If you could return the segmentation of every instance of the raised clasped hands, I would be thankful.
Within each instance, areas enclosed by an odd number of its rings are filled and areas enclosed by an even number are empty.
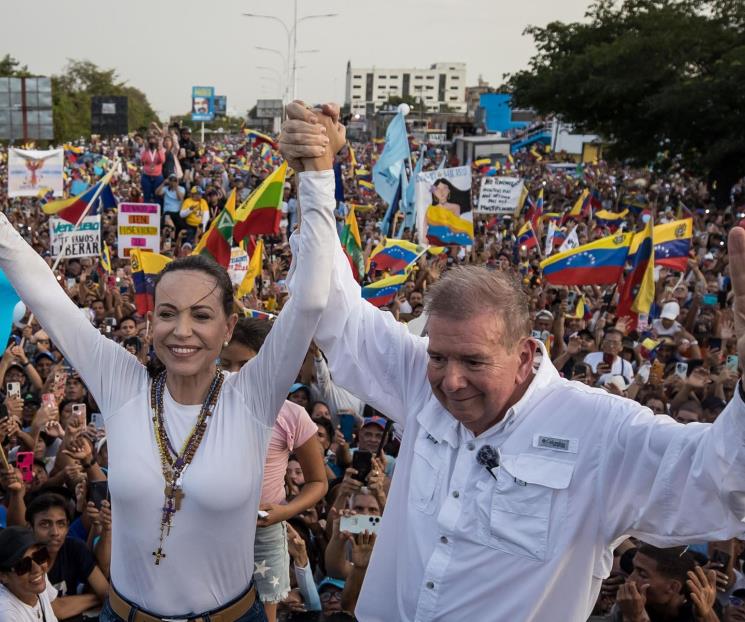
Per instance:
[[[339,121],[339,107],[335,104],[325,104],[316,109],[309,108],[304,102],[296,100],[286,106],[287,119],[283,124],[279,141],[281,153],[290,166],[298,172],[309,170],[332,170],[335,155],[346,144],[346,129]]]

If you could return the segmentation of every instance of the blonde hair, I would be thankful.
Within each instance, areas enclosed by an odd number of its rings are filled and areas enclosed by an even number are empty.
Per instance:
[[[430,288],[425,304],[425,310],[431,316],[443,316],[454,320],[465,319],[486,313],[493,313],[502,324],[501,344],[508,350],[512,349],[522,338],[530,336],[532,327],[529,308],[529,300],[519,280],[511,274],[501,271],[493,271],[481,266],[463,266],[450,269]]]

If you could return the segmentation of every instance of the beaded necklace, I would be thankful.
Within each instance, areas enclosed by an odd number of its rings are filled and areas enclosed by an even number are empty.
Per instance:
[[[158,447],[165,484],[164,494],[165,500],[162,510],[159,544],[158,549],[152,553],[155,559],[155,565],[159,565],[161,560],[167,556],[163,551],[164,540],[170,534],[175,513],[181,509],[181,504],[184,496],[182,484],[183,473],[192,461],[205,433],[208,419],[214,412],[224,378],[223,374],[218,369],[213,379],[195,424],[185,442],[180,453],[176,452],[166,432],[164,418],[163,398],[166,384],[166,371],[162,372],[151,384],[151,406],[153,413],[153,423],[156,441]]]

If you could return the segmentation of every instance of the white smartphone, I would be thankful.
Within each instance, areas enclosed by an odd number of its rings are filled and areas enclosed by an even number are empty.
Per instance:
[[[370,533],[377,533],[381,518],[380,516],[367,515],[361,514],[362,515],[344,516],[342,517],[340,523],[340,531],[345,531],[354,534],[358,534],[366,531]]]
[[[261,518],[267,518],[269,515],[269,513],[263,510],[258,510],[258,517]]]
[[[21,397],[21,386],[19,382],[8,382],[6,388],[7,397],[13,399],[17,399]]]
[[[677,362],[675,366],[675,374],[679,376],[681,379],[685,380],[687,377],[688,363],[684,362]]]

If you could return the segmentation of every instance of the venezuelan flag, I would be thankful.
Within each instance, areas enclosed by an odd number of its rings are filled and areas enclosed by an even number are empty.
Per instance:
[[[569,219],[577,219],[589,215],[590,201],[590,194],[589,189],[585,188],[570,211],[566,213],[562,222],[564,222]]]
[[[642,313],[648,313],[654,298],[654,258],[653,235],[653,223],[651,218],[642,232],[633,235],[629,255],[631,259],[632,268],[626,277],[620,294],[617,312],[618,317],[628,316],[631,312]]]
[[[577,285],[612,284],[617,282],[623,271],[626,261],[633,234],[627,233],[607,237],[552,256],[542,261],[540,265],[545,280],[555,285]]]
[[[440,245],[456,245],[465,246],[472,245],[474,236],[473,223],[457,216],[452,212],[444,207],[431,205],[427,209],[426,215],[427,225],[427,239],[431,244]]]
[[[251,142],[253,147],[261,143],[265,143],[275,149],[278,148],[276,141],[266,134],[249,128],[244,128],[243,132]]]
[[[396,239],[385,239],[383,243],[379,244],[371,253],[369,261],[372,269],[384,271],[394,274],[401,272],[420,255],[424,252],[425,248],[406,240]]]
[[[390,304],[393,300],[401,287],[407,280],[409,274],[401,274],[384,278],[367,286],[362,288],[362,297],[376,307],[380,307]]]
[[[99,258],[99,263],[102,270],[107,274],[111,274],[112,272],[110,249],[106,241],[104,241],[100,257]]]
[[[655,264],[663,266],[680,271],[686,271],[693,230],[692,219],[688,218],[669,223],[655,226],[653,232]]]
[[[367,169],[363,168],[355,169],[355,176],[358,180],[362,180],[370,182],[372,181],[372,173]]]
[[[530,221],[527,221],[517,233],[516,247],[522,247],[526,250],[537,247],[538,241]]]
[[[618,228],[624,221],[628,214],[628,208],[619,213],[612,212],[605,210],[600,210],[596,212],[595,217],[599,225],[609,227],[614,230]]]
[[[115,208],[117,204],[109,184],[114,172],[113,167],[100,181],[77,196],[48,202],[42,208],[45,214],[52,215],[61,218],[74,225],[78,222],[85,211],[89,210],[88,215],[97,215],[100,206],[107,208]],[[89,208],[90,203],[96,193],[98,195],[95,203]]]
[[[362,188],[372,191],[374,191],[375,188],[373,183],[369,181],[363,179],[359,179],[361,180],[358,180],[358,185]]]
[[[138,314],[143,316],[148,312],[154,310],[154,300],[155,278],[172,259],[157,253],[133,249],[130,253],[133,280],[135,289],[135,302]]]

